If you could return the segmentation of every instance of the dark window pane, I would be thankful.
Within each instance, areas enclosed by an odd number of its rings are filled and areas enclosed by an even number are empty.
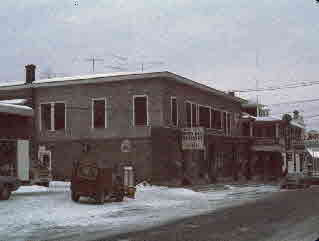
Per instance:
[[[171,101],[171,106],[172,110],[170,111],[172,111],[171,113],[172,117],[171,115],[172,124],[175,126],[177,126],[177,102],[176,98],[172,98]]]
[[[51,130],[51,104],[41,104],[41,129],[44,130]]]
[[[226,112],[223,112],[223,127],[224,133],[226,136],[227,132],[227,116]]]
[[[58,130],[65,129],[65,104],[63,103],[55,103],[54,106],[54,126],[55,130]]]
[[[105,110],[105,100],[94,100],[93,104],[94,114],[93,118],[94,122],[94,128],[105,128]]]
[[[197,108],[196,104],[192,104],[192,127],[196,127],[197,125],[196,119],[197,115]]]
[[[202,128],[203,127],[209,128],[210,126],[210,111],[208,107],[199,106],[199,124]]]
[[[222,117],[221,112],[217,110],[215,110],[214,113],[214,128],[217,129],[221,129],[222,127],[221,119]]]
[[[190,129],[191,125],[191,104],[187,102],[186,103],[186,121],[187,127],[189,127]]]
[[[229,113],[227,113],[227,135],[230,135],[231,133],[231,114]]]
[[[145,97],[135,97],[134,100],[134,111],[135,125],[147,125],[147,98]]]
[[[215,110],[211,109],[210,116],[210,128],[214,128],[214,122],[215,114]]]

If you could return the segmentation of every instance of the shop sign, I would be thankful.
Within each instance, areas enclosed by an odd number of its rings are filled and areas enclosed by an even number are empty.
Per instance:
[[[200,127],[196,127],[192,128],[183,128],[182,131],[182,149],[185,150],[203,150],[205,149],[204,140],[204,128]]]

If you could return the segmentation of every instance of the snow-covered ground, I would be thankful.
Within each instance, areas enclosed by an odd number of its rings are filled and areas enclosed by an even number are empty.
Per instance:
[[[184,217],[195,215],[251,199],[259,197],[266,193],[278,191],[278,188],[273,186],[226,186],[224,190],[210,188],[197,192],[188,189],[180,188],[171,188],[155,186],[138,186],[135,199],[126,198],[122,203],[106,203],[103,205],[95,205],[93,201],[89,199],[81,199],[80,203],[73,202],[70,198],[69,183],[57,182],[52,182],[49,188],[34,186],[27,187],[22,187],[11,195],[10,201],[0,201],[0,240],[6,240],[10,241],[15,240],[87,240],[89,237],[93,239],[108,235],[114,235],[123,232],[133,231],[158,225]]]

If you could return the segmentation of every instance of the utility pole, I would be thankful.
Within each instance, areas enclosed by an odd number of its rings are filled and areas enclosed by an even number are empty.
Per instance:
[[[256,71],[256,94],[257,110],[257,117],[259,117],[259,102],[258,89],[259,85],[258,84],[258,79],[257,74],[259,65],[258,67],[258,52],[256,51],[255,61]]]
[[[94,74],[95,70],[95,62],[100,62],[105,60],[101,58],[97,58],[93,56],[92,58],[86,58],[85,61],[88,62],[92,62],[92,71]]]

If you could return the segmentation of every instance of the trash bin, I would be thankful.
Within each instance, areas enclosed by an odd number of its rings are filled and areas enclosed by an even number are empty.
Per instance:
[[[136,188],[134,187],[128,187],[127,192],[127,197],[132,198],[134,199],[135,197]]]

